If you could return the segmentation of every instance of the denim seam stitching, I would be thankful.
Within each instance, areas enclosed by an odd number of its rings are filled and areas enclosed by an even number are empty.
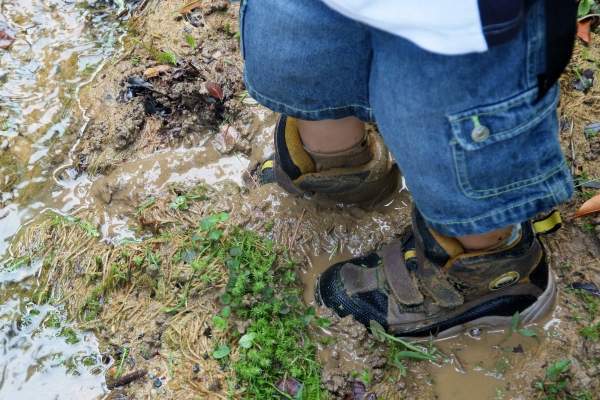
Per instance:
[[[546,187],[547,192],[548,191],[552,194],[553,200],[554,202],[558,204],[559,202],[556,194],[553,187],[554,187],[554,185],[550,185],[547,179],[544,183]]]
[[[371,108],[363,105],[357,104],[343,105],[345,106],[323,108],[316,110],[305,110],[293,107],[270,98],[264,95],[253,89],[251,85],[246,81],[246,86],[247,90],[252,97],[257,100],[259,99],[263,102],[274,104],[280,107],[288,109],[298,113],[307,114],[316,114],[331,111],[350,110],[359,108],[371,115]]]
[[[533,87],[511,98],[499,101],[492,104],[474,107],[464,111],[448,114],[447,117],[451,122],[459,122],[468,119],[474,115],[486,115],[496,113],[500,111],[504,111],[510,108],[523,103],[536,97],[538,89],[537,87]]]
[[[461,149],[461,151],[457,153],[457,147],[455,144],[452,149],[453,151],[455,169],[457,173],[459,186],[464,194],[468,197],[474,199],[483,199],[492,197],[512,191],[534,185],[544,181],[550,178],[554,175],[562,170],[567,165],[563,160],[555,167],[543,174],[538,175],[534,177],[525,179],[496,188],[490,189],[474,189],[468,178],[468,173],[466,169],[466,164],[464,155],[465,151]]]
[[[526,33],[527,37],[527,44],[526,71],[527,75],[526,78],[528,85],[532,85],[537,84],[537,74],[536,67],[540,65],[540,58],[544,54],[540,54],[543,44],[540,43],[543,41],[545,28],[540,21],[544,21],[545,16],[544,12],[541,8],[541,2],[535,2],[530,11],[531,15],[528,21]]]
[[[484,219],[495,219],[498,215],[505,214],[511,210],[523,207],[536,201],[543,200],[551,198],[554,200],[554,195],[553,194],[530,198],[522,202],[516,203],[504,208],[497,208],[493,211],[483,214],[479,216],[467,219],[459,220],[454,220],[442,221],[433,219],[424,214],[422,211],[420,211],[426,220],[431,223],[443,226],[450,225],[467,225],[475,223]]]
[[[248,0],[241,0],[238,22],[240,34],[240,38],[239,42],[240,48],[240,53],[244,61],[246,54],[246,47],[244,44],[244,37],[245,17],[247,6]]]

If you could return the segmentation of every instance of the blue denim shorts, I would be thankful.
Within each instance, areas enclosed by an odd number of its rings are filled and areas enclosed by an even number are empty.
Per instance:
[[[534,1],[529,8],[525,26],[514,40],[485,52],[458,56],[444,56],[426,51],[406,40],[349,19],[330,9],[318,0],[246,0],[241,7],[242,52],[245,59],[245,81],[249,94],[259,102],[274,111],[307,120],[333,119],[351,116],[376,123],[389,149],[399,164],[416,205],[432,228],[443,234],[454,236],[481,233],[524,221],[569,199],[573,191],[572,179],[559,145],[557,116],[558,86],[553,87],[542,97],[538,96],[537,80],[545,65],[545,42],[544,1]]]

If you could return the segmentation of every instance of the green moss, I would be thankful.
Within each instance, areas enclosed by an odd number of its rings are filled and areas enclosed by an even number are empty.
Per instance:
[[[69,344],[75,344],[79,342],[80,341],[76,333],[72,328],[68,327],[63,327],[65,328],[62,328],[59,334],[59,336],[61,336],[65,338],[65,342]]]
[[[590,392],[586,390],[575,391],[570,387],[571,375],[570,369],[572,361],[568,359],[561,359],[549,365],[546,370],[543,378],[535,382],[534,387],[540,391],[541,398],[545,400],[592,400],[593,398]]]
[[[598,323],[585,327],[580,330],[580,334],[587,339],[596,342],[600,340],[600,323]]]
[[[309,324],[322,320],[310,316],[310,312],[301,301],[299,285],[293,264],[277,251],[272,242],[246,230],[224,226],[229,217],[225,212],[206,217],[181,245],[175,257],[177,261],[189,266],[192,272],[191,282],[199,281],[208,284],[222,278],[221,266],[226,266],[229,277],[225,293],[221,296],[222,310],[212,318],[213,330],[221,333],[222,338],[215,341],[212,356],[220,361],[224,368],[229,368],[235,372],[235,378],[230,387],[242,387],[244,391],[242,397],[247,399],[274,398],[281,396],[275,385],[282,379],[292,377],[303,384],[303,399],[322,399],[326,397],[320,385],[320,367],[316,359],[316,345],[308,334]],[[228,322],[230,318],[250,322],[245,332],[240,333]],[[233,348],[237,355],[232,360]]]

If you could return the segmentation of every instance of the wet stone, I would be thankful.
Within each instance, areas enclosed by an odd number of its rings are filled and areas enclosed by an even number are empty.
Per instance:
[[[469,332],[470,336],[477,338],[481,336],[481,330],[478,328],[472,328]]]

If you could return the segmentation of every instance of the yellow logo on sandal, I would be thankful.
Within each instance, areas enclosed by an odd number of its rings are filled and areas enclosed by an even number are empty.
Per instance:
[[[520,278],[520,274],[515,271],[510,271],[496,278],[491,282],[489,286],[490,290],[498,290],[509,286],[517,282]]]

